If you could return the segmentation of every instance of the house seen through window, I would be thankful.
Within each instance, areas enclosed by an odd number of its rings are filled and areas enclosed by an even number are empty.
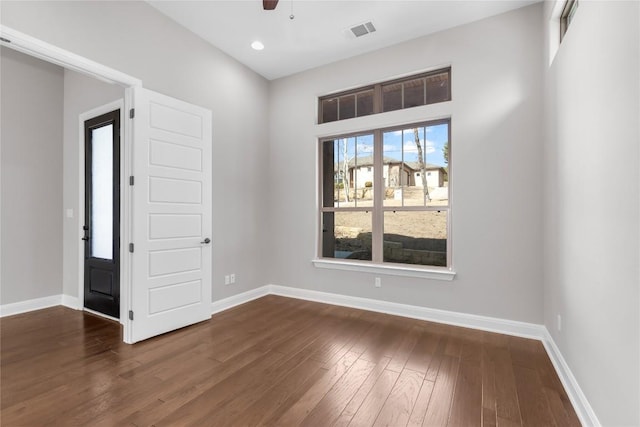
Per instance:
[[[359,260],[381,263],[411,264],[438,267],[449,267],[451,263],[449,236],[450,211],[449,207],[450,123],[448,119],[386,129],[377,129],[352,135],[341,135],[321,140],[321,239],[321,256],[325,258]]]

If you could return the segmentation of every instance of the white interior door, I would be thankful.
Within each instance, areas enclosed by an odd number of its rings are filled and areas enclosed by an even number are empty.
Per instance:
[[[212,186],[211,167],[212,122],[211,111],[188,103],[141,88],[135,88],[133,94],[134,116],[133,121],[133,158],[132,167],[134,179],[132,189],[132,240],[133,244],[131,286],[130,341],[135,342],[208,319],[211,315],[211,236]]]

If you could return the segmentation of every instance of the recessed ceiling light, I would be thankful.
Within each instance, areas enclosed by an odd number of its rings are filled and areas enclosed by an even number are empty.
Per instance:
[[[253,43],[252,41],[251,47],[255,50],[262,50],[264,49],[264,45],[262,42],[258,41],[254,41]]]

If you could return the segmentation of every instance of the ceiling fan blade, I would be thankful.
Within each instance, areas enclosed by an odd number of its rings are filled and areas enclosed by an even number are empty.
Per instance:
[[[263,0],[263,6],[264,10],[274,10],[276,7],[278,3],[278,0]]]

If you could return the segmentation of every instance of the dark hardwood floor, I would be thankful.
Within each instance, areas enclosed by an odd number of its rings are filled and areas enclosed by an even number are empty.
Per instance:
[[[541,343],[536,341],[358,310],[274,296],[268,296],[213,316],[209,321],[133,345],[122,344],[119,324],[61,306],[1,319],[1,426],[79,425],[104,426],[239,426],[262,425],[285,426],[372,426],[515,426],[579,426],[579,421]]]

